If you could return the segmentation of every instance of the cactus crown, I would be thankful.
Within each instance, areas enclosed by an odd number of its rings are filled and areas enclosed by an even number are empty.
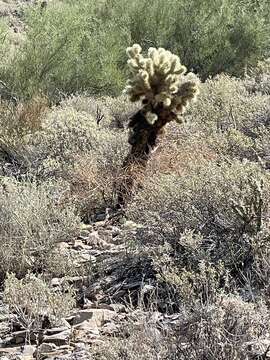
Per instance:
[[[182,65],[178,56],[162,48],[149,48],[147,58],[141,54],[142,49],[139,44],[135,44],[131,47],[127,48],[127,55],[129,56],[128,65],[131,71],[131,76],[124,91],[129,97],[132,102],[142,100],[146,120],[150,124],[154,124],[158,119],[157,109],[162,108],[167,109],[173,115],[173,119],[180,122],[181,117],[189,103],[197,98],[198,90],[198,78],[192,73],[186,74],[187,69]]]

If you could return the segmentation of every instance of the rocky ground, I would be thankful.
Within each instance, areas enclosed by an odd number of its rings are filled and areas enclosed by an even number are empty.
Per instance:
[[[110,225],[111,221],[105,219],[96,222],[91,225],[85,225],[79,237],[70,243],[63,242],[59,244],[59,251],[65,256],[70,255],[75,260],[74,266],[90,268],[90,275],[81,275],[51,279],[51,285],[56,289],[60,289],[63,282],[69,282],[77,291],[77,307],[69,317],[63,318],[57,327],[45,321],[40,331],[29,333],[16,322],[16,316],[9,313],[0,300],[0,359],[4,360],[57,359],[89,359],[92,347],[97,347],[105,342],[111,337],[123,336],[123,324],[130,322],[139,325],[146,321],[153,330],[155,336],[159,336],[161,332],[177,326],[179,315],[167,315],[157,311],[149,312],[143,310],[143,306],[133,307],[134,303],[138,304],[146,294],[151,292],[155,287],[151,284],[151,271],[144,257],[130,256],[128,248],[129,244],[125,244],[125,234],[133,232],[137,225],[129,221],[122,225]],[[102,266],[102,272],[99,271]]]

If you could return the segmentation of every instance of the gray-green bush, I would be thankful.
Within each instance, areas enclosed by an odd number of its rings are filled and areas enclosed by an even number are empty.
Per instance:
[[[52,325],[57,325],[64,316],[68,316],[75,305],[74,291],[70,286],[66,286],[65,292],[55,291],[55,289],[50,288],[42,278],[28,272],[23,279],[17,279],[13,272],[7,276],[4,285],[4,301],[8,306],[10,312],[14,314],[15,318],[13,318],[20,327],[29,331],[29,337],[31,337],[31,331],[38,331],[40,330],[45,319],[49,320]]]
[[[7,272],[13,272],[20,276],[24,275],[29,270],[42,271],[46,271],[46,265],[55,254],[56,245],[61,241],[67,241],[72,239],[78,234],[79,224],[79,219],[75,213],[75,209],[68,205],[61,204],[62,198],[66,190],[66,184],[44,183],[40,185],[36,182],[17,182],[13,179],[2,177],[0,191],[0,211],[1,215],[0,226],[0,255],[1,259],[0,268],[0,277],[3,278]]]
[[[143,48],[151,46],[165,48],[180,56],[181,60],[187,67],[200,75],[203,79],[224,71],[236,75],[242,75],[245,68],[268,56],[269,56],[269,9],[268,2],[264,0],[257,5],[250,1],[214,0],[210,2],[205,0],[169,0],[134,1],[131,3],[126,0],[107,0],[102,2],[80,1],[74,2],[50,2],[42,12],[39,7],[27,9],[24,14],[25,28],[21,39],[16,40],[16,44],[5,48],[7,53],[12,48],[10,53],[4,56],[5,66],[1,66],[1,79],[5,81],[10,89],[19,96],[26,97],[42,92],[57,101],[62,94],[86,91],[97,94],[119,94],[123,86],[125,75],[125,50],[128,44],[140,43]],[[8,44],[15,44],[11,38]]]
[[[119,64],[123,55],[121,50],[129,40],[122,29],[118,27],[116,23],[95,17],[95,12],[98,6],[92,1],[87,2],[79,1],[75,3],[52,3],[42,12],[38,8],[30,8],[26,11],[25,18],[26,29],[25,34],[25,39],[21,42],[16,51],[10,65],[2,75],[2,79],[20,96],[29,97],[40,92],[59,98],[61,94],[80,92],[87,90],[92,93],[112,93],[119,92],[123,81],[123,75],[120,70]]]

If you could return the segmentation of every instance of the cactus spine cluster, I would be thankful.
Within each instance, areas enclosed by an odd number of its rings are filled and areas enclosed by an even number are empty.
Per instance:
[[[124,91],[129,97],[132,102],[142,100],[143,104],[143,110],[146,119],[151,126],[158,120],[160,108],[167,109],[170,113],[170,120],[174,120],[181,122],[182,116],[190,102],[195,100],[198,93],[198,80],[193,73],[186,74],[187,69],[181,63],[179,57],[162,48],[149,48],[147,57],[143,57],[140,45],[135,44],[131,47],[127,48],[127,54],[129,58],[128,65],[131,71],[131,76]]]

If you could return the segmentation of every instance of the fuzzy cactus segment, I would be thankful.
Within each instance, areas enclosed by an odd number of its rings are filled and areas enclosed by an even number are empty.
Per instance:
[[[142,110],[148,123],[152,125],[158,120],[160,109],[164,108],[171,113],[170,120],[174,120],[178,122],[180,117],[185,111],[187,107],[192,101],[196,100],[199,90],[198,86],[199,80],[193,73],[186,74],[186,68],[182,65],[178,56],[162,48],[149,48],[146,56],[142,56],[142,49],[140,45],[135,44],[131,47],[127,48],[127,54],[129,58],[128,63],[130,70],[130,77],[123,93],[127,94],[132,102],[142,101],[143,105]]]

